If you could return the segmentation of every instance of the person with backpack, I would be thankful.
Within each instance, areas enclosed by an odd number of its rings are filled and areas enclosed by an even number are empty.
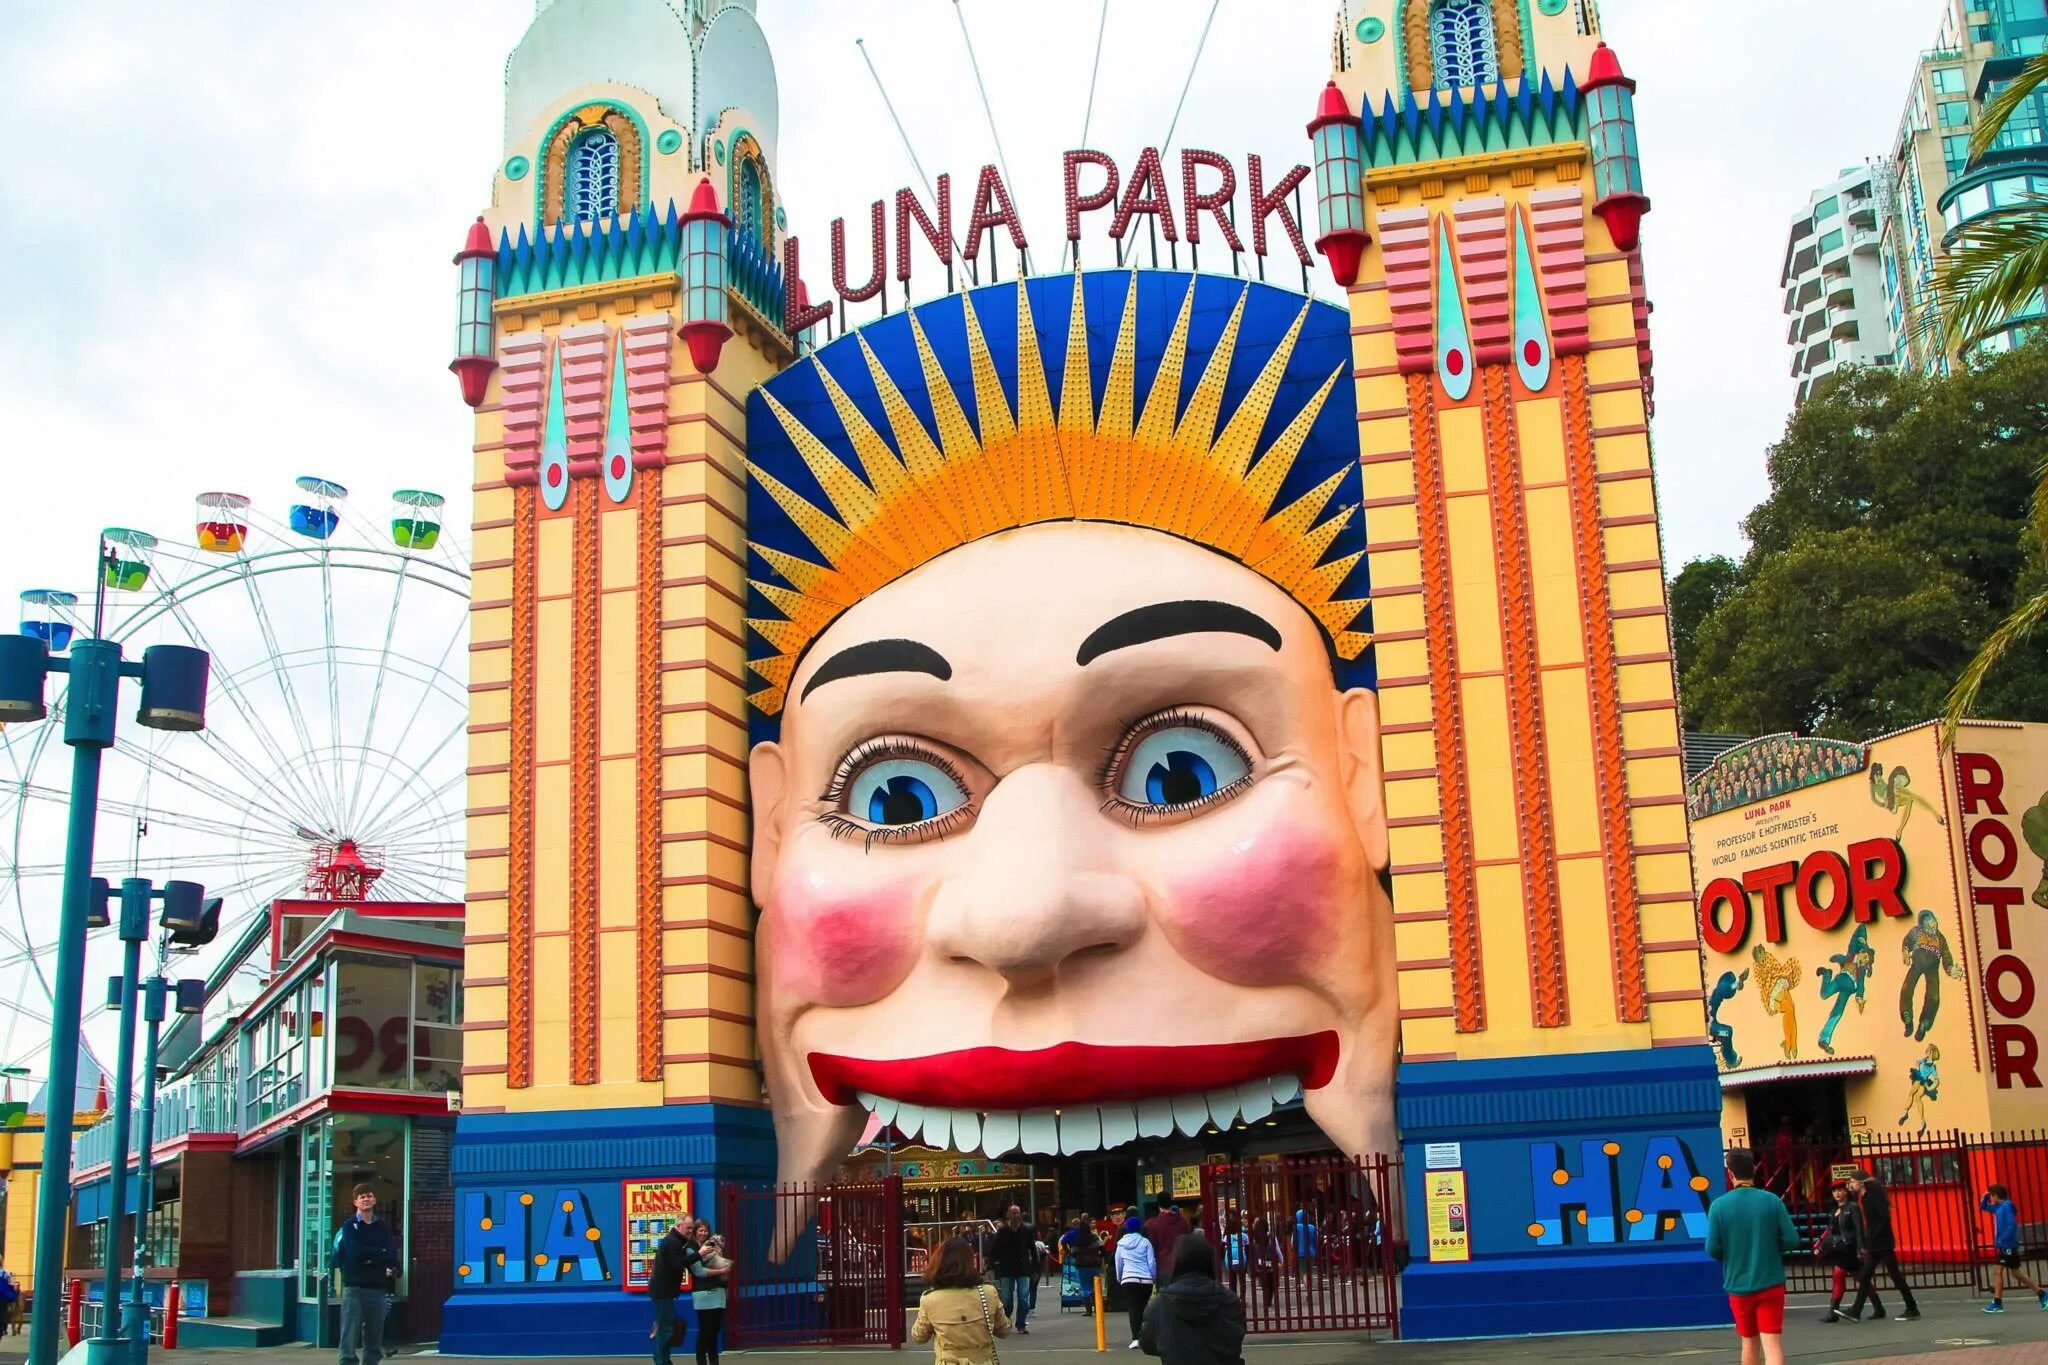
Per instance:
[[[1112,1267],[1127,1311],[1130,1330],[1129,1350],[1139,1348],[1145,1312],[1158,1276],[1154,1250],[1140,1219],[1134,1213],[1126,1219],[1123,1236],[1116,1243]]]
[[[1293,1239],[1295,1256],[1302,1289],[1306,1291],[1320,1251],[1319,1228],[1305,1207],[1296,1210]]]
[[[1860,1264],[1865,1235],[1860,1209],[1848,1184],[1839,1182],[1831,1189],[1835,1207],[1827,1229],[1819,1240],[1816,1249],[1817,1259],[1832,1267],[1832,1287],[1830,1304],[1821,1321],[1831,1323],[1849,1320],[1839,1310],[1851,1276]],[[1881,1302],[1876,1309],[1878,1316],[1883,1317]]]
[[[1992,1298],[1983,1311],[1987,1313],[2002,1313],[2006,1275],[2009,1270],[2035,1292],[2040,1309],[2048,1310],[2048,1292],[2024,1267],[2021,1254],[2018,1214],[2006,1186],[1992,1183],[1980,1200],[1980,1209],[1994,1216],[1994,1248],[1998,1256],[1993,1273],[1994,1287]]]

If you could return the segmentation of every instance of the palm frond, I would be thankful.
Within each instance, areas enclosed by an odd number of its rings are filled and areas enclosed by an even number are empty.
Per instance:
[[[1936,291],[1944,339],[1952,347],[1963,346],[2034,302],[2048,282],[2048,200],[2033,199],[1983,215],[1964,227],[1937,270]]]
[[[1944,747],[1952,747],[1957,726],[1972,710],[1986,678],[2009,650],[2026,639],[2048,614],[2048,590],[2021,603],[1987,638],[1947,696],[1942,722],[1941,741]]]
[[[2016,77],[1992,99],[1985,104],[1971,137],[1969,155],[1973,162],[1987,151],[2022,103],[2048,80],[2048,53],[2032,57]]]

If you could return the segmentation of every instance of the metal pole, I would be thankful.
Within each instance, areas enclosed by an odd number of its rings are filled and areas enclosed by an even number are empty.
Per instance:
[[[38,1182],[33,1298],[27,1356],[28,1365],[55,1365],[62,1353],[62,1289],[69,1202],[87,916],[100,772],[101,746],[86,741],[74,747],[66,858],[53,991],[53,1030],[47,1085],[42,1165]],[[74,645],[74,693],[78,682],[78,652],[97,642]],[[107,708],[106,730],[112,732],[112,696],[98,701]],[[105,645],[117,663],[119,646]]]
[[[148,1358],[148,1311],[145,1297],[143,1272],[150,1259],[143,1230],[153,1206],[153,1168],[154,1110],[161,1025],[165,1017],[166,980],[155,975],[142,988],[145,1035],[137,1158],[137,1238],[126,1331],[132,1344],[132,1359],[140,1365]]]
[[[112,1157],[109,1178],[109,1225],[99,1341],[107,1344],[121,1341],[118,1316],[120,1271],[128,1251],[123,1193],[129,1148],[130,1109],[133,1102],[135,1001],[140,965],[141,941],[129,938],[124,944],[122,976],[112,988],[119,993],[120,1027],[113,1100]],[[130,878],[123,881],[121,894],[123,929],[132,915],[131,900],[140,897],[145,923],[150,883],[145,879]]]

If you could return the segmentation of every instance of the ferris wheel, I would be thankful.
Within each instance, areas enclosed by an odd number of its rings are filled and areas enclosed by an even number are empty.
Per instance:
[[[467,549],[444,528],[444,498],[422,490],[397,490],[383,521],[364,516],[341,483],[308,475],[277,503],[281,517],[240,492],[200,492],[191,528],[105,529],[97,582],[21,590],[20,629],[59,653],[99,626],[132,659],[157,642],[196,646],[212,656],[205,730],[172,734],[125,722],[103,760],[94,874],[116,881],[131,876],[198,881],[226,901],[212,957],[224,953],[278,897],[449,902],[462,900],[470,579]],[[0,727],[0,1065],[42,1075],[50,1040],[51,981],[62,887],[70,760],[61,732],[65,695],[53,676],[48,719]],[[119,943],[101,933],[88,937],[86,1041],[108,1056],[115,1033],[92,984],[118,969]],[[179,963],[180,975],[202,975],[211,961]]]

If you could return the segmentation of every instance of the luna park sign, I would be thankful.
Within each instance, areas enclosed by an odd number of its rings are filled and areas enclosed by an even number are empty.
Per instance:
[[[1269,251],[1268,220],[1275,220],[1304,270],[1313,263],[1303,234],[1296,193],[1311,169],[1298,163],[1270,183],[1261,157],[1247,153],[1242,183],[1231,160],[1210,150],[1184,149],[1179,152],[1179,193],[1177,206],[1160,150],[1147,146],[1127,177],[1108,154],[1086,148],[1063,153],[1065,239],[1078,251],[1086,215],[1108,213],[1106,237],[1120,244],[1140,218],[1172,247],[1184,240],[1197,252],[1206,232],[1238,256],[1247,248],[1236,223],[1235,204],[1241,182],[1248,194],[1250,251],[1263,262]],[[783,278],[787,282],[784,333],[794,336],[829,317],[833,298],[846,305],[884,296],[893,251],[893,278],[906,290],[913,273],[913,249],[919,237],[945,270],[950,290],[956,257],[974,271],[986,244],[993,264],[995,234],[1002,231],[1022,260],[1029,248],[1022,220],[997,166],[983,165],[966,208],[965,236],[956,236],[951,176],[938,175],[929,205],[908,187],[895,191],[892,214],[888,200],[875,199],[868,210],[870,254],[867,278],[856,284],[848,274],[848,222],[843,216],[831,222],[830,296],[816,304],[802,279],[799,238],[788,236],[783,246]]]

